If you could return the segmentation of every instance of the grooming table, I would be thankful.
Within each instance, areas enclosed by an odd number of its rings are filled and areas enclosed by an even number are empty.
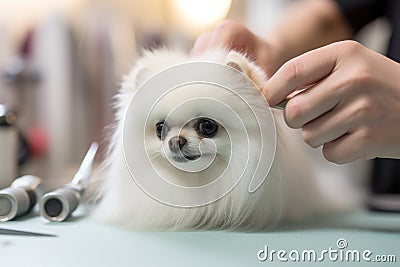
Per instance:
[[[132,232],[99,223],[88,217],[82,216],[82,209],[74,213],[74,217],[63,223],[50,223],[32,214],[10,222],[0,223],[0,228],[26,231],[56,235],[55,237],[0,234],[0,266],[163,266],[289,266],[310,266],[310,261],[290,262],[283,263],[275,258],[272,262],[268,260],[263,262],[258,259],[257,253],[267,245],[269,250],[284,250],[288,252],[294,249],[298,251],[309,250],[321,251],[328,248],[338,249],[338,239],[345,239],[347,246],[343,249],[369,250],[373,252],[372,257],[378,254],[385,255],[395,255],[397,263],[360,263],[324,260],[321,265],[338,266],[398,266],[400,259],[400,214],[375,213],[363,211],[352,214],[314,219],[313,221],[294,225],[282,225],[267,232],[248,233],[236,232],[209,231],[201,232]]]

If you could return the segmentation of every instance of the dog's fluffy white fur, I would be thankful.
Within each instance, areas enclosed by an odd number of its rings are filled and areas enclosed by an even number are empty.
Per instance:
[[[120,91],[116,98],[116,123],[105,165],[105,178],[102,198],[95,212],[97,218],[133,229],[170,229],[174,230],[187,229],[240,229],[247,230],[266,229],[282,219],[289,220],[304,218],[317,213],[331,213],[350,209],[360,204],[363,194],[356,183],[357,177],[365,175],[362,162],[343,166],[331,164],[324,160],[320,149],[311,149],[302,140],[299,131],[288,128],[284,121],[282,110],[271,108],[277,129],[277,147],[275,161],[266,181],[259,190],[252,194],[248,194],[248,184],[253,174],[247,172],[240,183],[226,196],[208,205],[194,208],[179,208],[163,204],[155,200],[142,191],[131,177],[124,160],[122,135],[125,112],[135,92],[145,80],[162,70],[181,63],[196,61],[206,61],[226,64],[238,68],[260,87],[267,79],[262,70],[244,56],[238,53],[221,49],[214,49],[194,57],[181,52],[162,49],[151,52],[147,52],[137,62],[129,75],[125,78]],[[226,73],[227,79],[232,81],[231,86],[253,97],[260,97],[259,92],[254,92],[254,88],[236,88],[245,86],[240,81],[242,74]],[[177,179],[185,180],[185,174],[166,164],[159,166]],[[256,164],[258,159],[250,154],[249,164]],[[175,105],[184,100],[178,97],[171,104]],[[133,150],[136,142],[134,141],[126,146]],[[210,91],[211,97],[218,98],[219,96]],[[143,178],[152,173],[143,171]],[[236,175],[240,170],[233,170],[232,176]],[[199,179],[208,179],[200,174]],[[157,138],[150,142],[160,142]],[[145,114],[137,114],[137,116],[148,116]],[[236,106],[234,98],[231,104]],[[241,153],[241,151],[232,151],[232,153]],[[168,114],[158,114],[163,117]],[[253,107],[262,109],[267,107]],[[155,149],[160,149],[159,144]]]

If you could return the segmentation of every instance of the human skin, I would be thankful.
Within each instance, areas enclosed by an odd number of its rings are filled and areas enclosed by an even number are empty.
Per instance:
[[[400,65],[393,61],[353,41],[335,42],[352,37],[352,33],[335,4],[327,0],[306,1],[297,2],[287,13],[285,18],[267,38],[262,38],[255,35],[240,23],[229,21],[222,23],[213,31],[205,33],[196,40],[192,53],[196,54],[210,47],[222,46],[245,52],[249,55],[262,67],[270,78],[262,89],[271,107],[286,99],[289,99],[284,112],[287,124],[293,128],[301,128],[303,139],[312,147],[323,146],[323,154],[327,160],[340,164],[363,158],[367,159],[378,157],[400,158]],[[293,92],[301,92],[293,96]],[[304,91],[297,91],[306,87]]]
[[[196,40],[192,50],[192,54],[199,54],[206,49],[216,47],[224,47],[245,53],[251,58],[254,59],[259,66],[263,67],[268,77],[272,76],[281,65],[288,60],[309,50],[323,46],[332,42],[347,39],[352,36],[351,30],[344,21],[336,4],[328,0],[306,0],[297,2],[288,9],[280,23],[264,38],[258,36],[249,31],[246,26],[238,22],[231,20],[224,21],[211,31],[202,33]]]
[[[287,124],[293,128],[301,128],[303,138],[306,143],[315,148],[323,145],[323,153],[326,159],[335,163],[342,164],[362,158],[369,159],[377,157],[390,158],[400,158],[400,64],[389,59],[369,49],[354,41],[341,41],[308,52],[286,62],[269,80],[262,89],[270,105],[274,106],[282,101],[290,94],[301,88],[307,87],[307,89],[297,94],[288,101],[284,113]]]

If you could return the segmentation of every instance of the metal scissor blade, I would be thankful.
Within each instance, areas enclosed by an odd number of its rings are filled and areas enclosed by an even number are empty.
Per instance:
[[[17,230],[11,229],[0,228],[0,235],[14,235],[27,236],[31,236],[48,237],[57,237],[57,236],[52,234],[38,233],[34,232]]]
[[[85,185],[86,183],[84,180],[86,180],[90,177],[95,156],[98,148],[98,144],[97,142],[93,142],[90,147],[82,162],[78,171],[75,175],[73,180],[72,181],[73,184],[77,184],[81,182],[82,180]]]
[[[278,104],[272,107],[284,110],[285,109],[287,104],[289,100],[298,94],[308,89],[314,85],[316,84],[311,84],[313,85],[310,85],[300,89],[298,89],[287,96],[283,101]]]
[[[288,99],[285,99],[285,100],[278,104],[272,107],[284,110],[288,101]]]

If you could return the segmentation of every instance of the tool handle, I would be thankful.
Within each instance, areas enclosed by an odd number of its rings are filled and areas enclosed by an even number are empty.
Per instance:
[[[40,214],[45,218],[50,221],[55,222],[59,222],[63,221],[69,217],[74,210],[78,207],[81,196],[81,193],[78,187],[74,185],[66,185],[62,187],[55,190],[44,195],[40,201]]]
[[[31,210],[35,205],[42,194],[42,184],[40,178],[32,175],[26,175],[16,179],[10,186],[0,191],[0,221],[5,221],[12,220],[17,217],[25,214]]]
[[[17,217],[26,213],[30,210],[32,206],[30,202],[30,197],[26,190],[22,188],[17,188],[9,187],[0,191],[0,221],[6,221],[11,220]]]

